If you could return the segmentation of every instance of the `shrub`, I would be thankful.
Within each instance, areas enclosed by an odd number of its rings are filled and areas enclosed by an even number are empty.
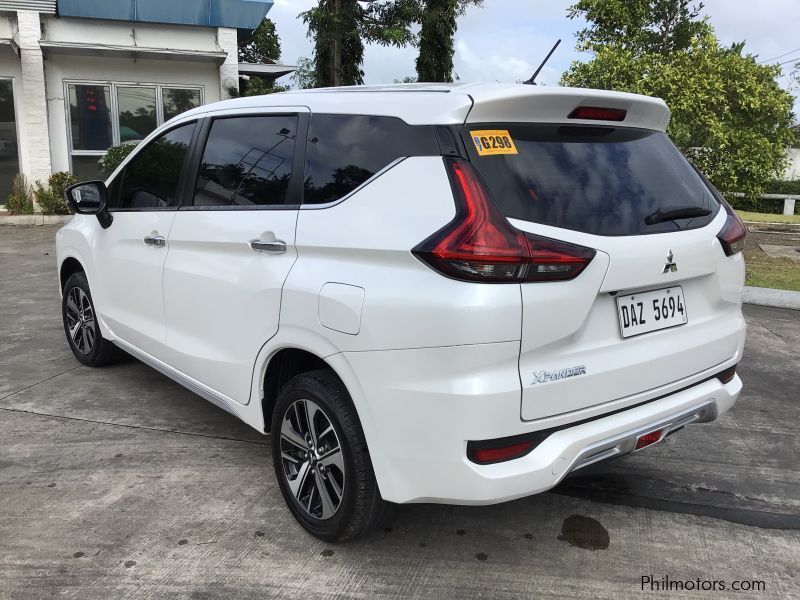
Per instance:
[[[6,202],[6,206],[9,211],[14,214],[33,214],[34,210],[33,201],[30,188],[26,177],[22,174],[16,174],[13,180],[12,191]]]
[[[109,148],[102,160],[103,169],[106,174],[110,175],[136,147],[136,144],[130,143],[124,143],[110,148]]]
[[[70,214],[69,207],[63,196],[63,190],[60,195],[55,188],[51,187],[44,188],[41,183],[37,181],[35,189],[33,193],[36,198],[36,202],[44,215],[63,215]]]
[[[64,198],[64,190],[68,187],[78,182],[77,177],[68,171],[63,171],[54,173],[48,178],[48,182],[51,189],[56,198],[60,198],[63,202]]]
[[[794,179],[796,180],[784,181],[777,180],[770,183],[765,188],[764,193],[797,195],[800,195],[800,179]]]

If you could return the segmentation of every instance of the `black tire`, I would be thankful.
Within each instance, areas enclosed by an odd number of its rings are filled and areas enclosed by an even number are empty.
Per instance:
[[[299,523],[314,536],[328,542],[341,542],[354,539],[379,527],[387,517],[388,503],[381,498],[360,421],[347,391],[341,381],[330,371],[318,370],[297,375],[285,385],[277,397],[272,422],[271,442],[275,472],[281,491],[290,510]],[[295,496],[290,487],[290,476],[295,486],[303,467],[287,461],[282,455],[282,438],[285,450],[293,453],[297,446],[294,442],[290,443],[282,433],[285,417],[291,408],[289,426],[298,415],[295,407],[309,406],[308,401],[313,405],[310,409],[320,422],[333,428],[336,440],[329,434],[322,446],[328,450],[338,442],[341,451],[343,470],[343,484],[340,503],[332,516],[321,518]],[[326,473],[320,472],[326,468],[322,458],[316,465],[317,473],[322,479],[315,478],[311,453],[307,458],[298,459],[311,466],[304,472],[309,478],[307,487],[316,487],[318,500],[322,504],[318,485],[325,487],[328,500],[335,499],[336,490],[330,487],[332,481],[339,481],[337,467],[328,465]],[[314,495],[312,490],[307,497],[311,507]],[[300,483],[298,496],[302,497],[303,484]],[[305,452],[298,450],[296,456],[302,456]],[[299,473],[286,473],[296,468]]]
[[[78,361],[87,366],[96,367],[107,365],[119,360],[124,354],[121,350],[103,337],[96,319],[96,314],[87,279],[83,272],[79,272],[70,276],[65,285],[62,296],[62,318],[66,337],[71,350]],[[75,336],[71,335],[71,330],[78,322]],[[75,304],[79,304],[77,314],[74,308]]]

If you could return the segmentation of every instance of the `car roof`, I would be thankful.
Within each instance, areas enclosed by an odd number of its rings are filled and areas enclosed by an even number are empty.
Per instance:
[[[670,112],[663,100],[635,94],[590,89],[512,84],[419,83],[406,84],[358,86],[296,90],[262,96],[244,97],[202,106],[181,115],[181,119],[231,111],[238,112],[267,108],[305,108],[313,113],[351,114],[397,117],[412,125],[422,125],[505,122],[572,123],[597,123],[597,121],[567,120],[569,113],[578,106],[594,106],[626,109],[626,119],[614,126],[646,128],[664,131],[669,123]]]

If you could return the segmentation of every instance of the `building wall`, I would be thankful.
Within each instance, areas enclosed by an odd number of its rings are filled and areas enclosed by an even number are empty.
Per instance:
[[[792,148],[788,150],[789,165],[784,175],[784,180],[791,180],[800,179],[800,148]]]
[[[216,39],[216,28],[175,25],[74,18],[60,18],[52,16],[41,15],[44,32],[42,39],[46,41],[52,41],[96,44],[100,45],[179,49],[203,51],[219,51]]]

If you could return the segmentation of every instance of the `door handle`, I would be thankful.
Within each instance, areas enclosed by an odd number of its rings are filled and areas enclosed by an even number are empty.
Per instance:
[[[251,249],[255,251],[264,252],[268,252],[276,254],[284,254],[287,250],[287,246],[285,242],[281,240],[276,240],[267,242],[262,240],[254,239],[249,242]]]
[[[157,235],[151,235],[143,238],[144,243],[147,245],[157,247],[166,247],[166,240],[163,236]]]

